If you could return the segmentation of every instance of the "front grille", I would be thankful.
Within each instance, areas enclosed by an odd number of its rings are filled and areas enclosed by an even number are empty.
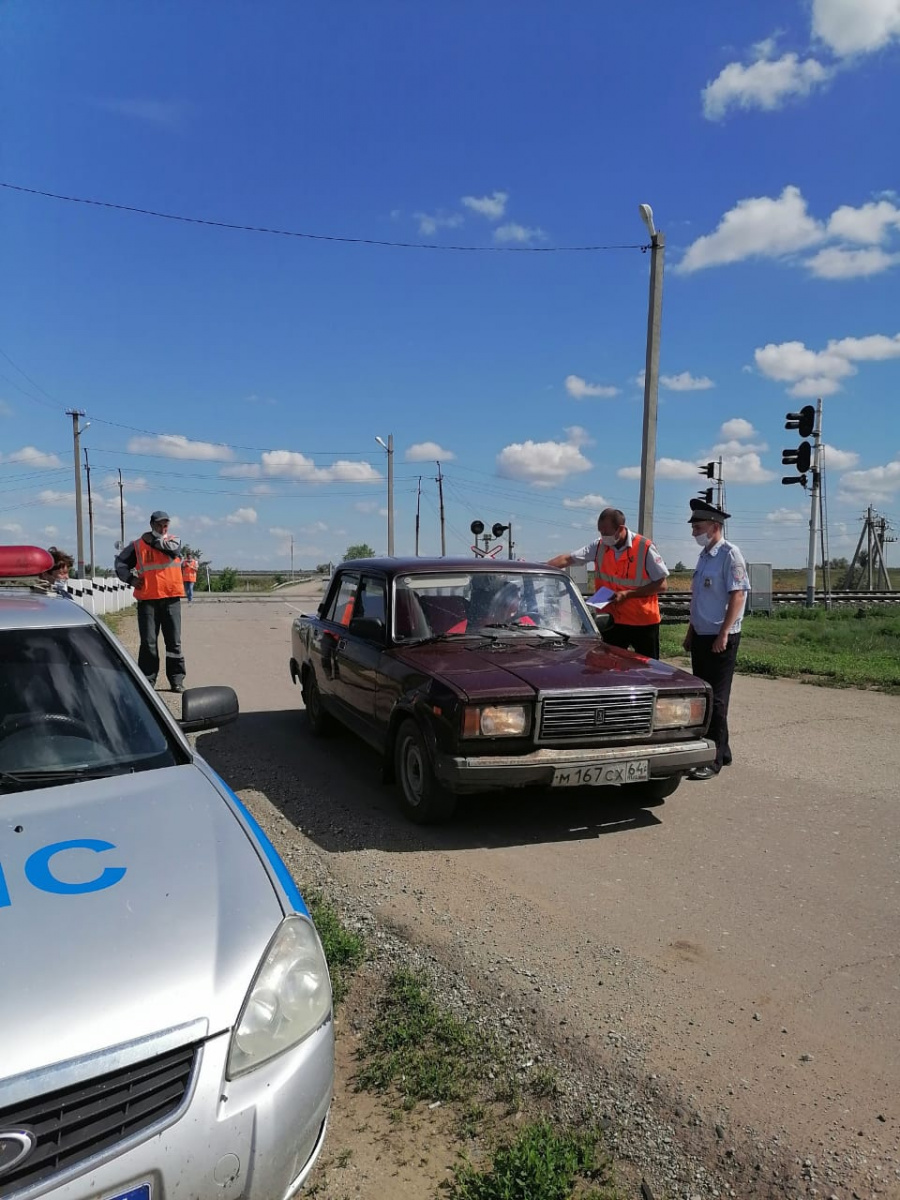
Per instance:
[[[197,1047],[190,1045],[0,1111],[0,1130],[18,1130],[31,1132],[36,1140],[35,1148],[20,1165],[0,1177],[0,1197],[9,1196],[21,1189],[52,1177],[111,1147],[154,1124],[177,1109],[185,1095],[189,1084]]]
[[[590,690],[557,694],[546,694],[542,697],[539,736],[540,741],[564,741],[589,739],[603,741],[629,736],[646,736],[651,733],[655,700],[655,690],[618,689],[614,690]]]

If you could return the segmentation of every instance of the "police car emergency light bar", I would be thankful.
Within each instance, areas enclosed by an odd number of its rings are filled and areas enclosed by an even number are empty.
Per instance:
[[[34,578],[52,569],[54,565],[53,555],[41,547],[17,545],[19,546],[0,546],[0,579]]]

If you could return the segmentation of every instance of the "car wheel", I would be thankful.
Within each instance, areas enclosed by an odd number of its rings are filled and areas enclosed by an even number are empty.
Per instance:
[[[677,790],[682,780],[682,776],[676,775],[669,777],[656,779],[643,783],[627,785],[625,789],[637,803],[662,803]]]
[[[418,824],[434,824],[449,819],[456,807],[456,797],[440,785],[435,778],[427,747],[419,728],[413,720],[405,720],[401,726],[395,744],[395,772],[400,794],[400,805],[405,817]]]
[[[302,694],[306,710],[307,721],[314,736],[319,737],[327,737],[333,727],[333,720],[323,707],[321,696],[314,673],[310,670],[305,675],[302,686]]]

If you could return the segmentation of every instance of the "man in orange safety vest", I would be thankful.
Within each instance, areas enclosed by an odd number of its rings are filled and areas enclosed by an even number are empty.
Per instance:
[[[199,564],[198,559],[192,555],[183,559],[181,568],[185,594],[188,603],[192,603],[194,586],[197,578]]]

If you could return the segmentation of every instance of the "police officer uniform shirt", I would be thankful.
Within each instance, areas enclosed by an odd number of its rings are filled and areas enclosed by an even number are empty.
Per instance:
[[[724,620],[730,593],[734,591],[748,592],[750,588],[746,563],[739,548],[723,538],[714,545],[702,550],[693,576],[691,598],[690,623],[696,633],[702,635],[717,635],[720,631]],[[743,611],[730,630],[731,634],[740,633]]]

